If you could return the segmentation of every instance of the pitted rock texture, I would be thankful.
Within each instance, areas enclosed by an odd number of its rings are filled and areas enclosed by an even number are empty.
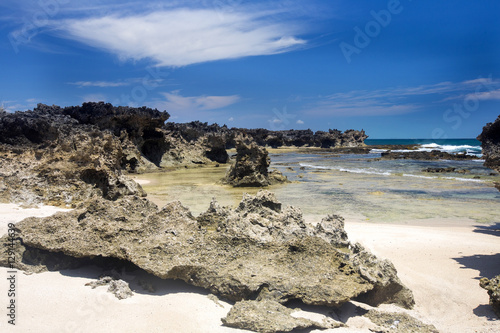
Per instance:
[[[266,300],[264,301],[254,301],[253,300],[237,302],[232,308],[226,317],[222,319],[223,324],[226,326],[251,330],[256,332],[265,333],[288,332],[297,329],[311,328],[331,329],[343,326],[343,324],[330,318],[325,318],[320,322],[314,321],[309,319],[293,316],[293,313],[298,311],[286,307],[275,301]]]
[[[371,310],[364,316],[371,320],[375,324],[379,326],[377,332],[392,333],[440,333],[433,325],[429,325],[422,322],[405,313],[395,313],[383,312],[375,310]]]
[[[331,148],[338,147],[357,147],[364,146],[364,140],[368,137],[363,130],[359,131],[350,129],[344,132],[337,130],[331,129],[327,132],[323,131],[314,132],[310,129],[306,130],[278,130],[274,131],[261,128],[255,129],[233,128],[229,128],[225,125],[222,126],[195,121],[188,123],[166,123],[167,130],[177,133],[189,142],[194,142],[206,135],[214,135],[223,139],[226,143],[226,148],[233,148],[237,145],[235,139],[242,131],[260,146],[269,146],[275,148],[284,146],[313,147]]]
[[[116,279],[112,277],[108,276],[103,276],[97,280],[86,284],[86,286],[90,286],[93,289],[97,287],[104,286],[108,286],[108,292],[114,294],[116,298],[120,299],[125,299],[133,296],[133,293],[128,283],[120,279]]]
[[[497,316],[500,318],[500,274],[492,279],[482,278],[480,281],[480,285],[483,289],[487,290],[490,299],[489,303],[492,307]]]
[[[241,134],[236,137],[236,149],[237,151],[235,163],[229,169],[225,177],[224,182],[230,184],[235,187],[260,187],[287,181],[286,177],[276,170],[269,172],[270,159],[266,149],[257,145],[250,137]]]
[[[358,245],[349,244],[343,226],[343,219],[331,215],[315,226],[304,223],[300,210],[293,207],[283,207],[271,192],[261,191],[255,196],[246,195],[236,209],[221,207],[214,200],[206,213],[196,218],[178,202],[170,203],[160,210],[148,200],[135,196],[127,196],[111,202],[98,197],[68,213],[59,213],[47,218],[29,218],[16,225],[16,244],[18,258],[25,258],[25,252],[34,249],[74,258],[114,258],[128,261],[163,279],[181,279],[190,284],[208,289],[213,293],[234,301],[246,299],[272,300],[281,303],[297,299],[307,304],[337,306],[359,296],[368,303],[396,302],[406,308],[414,304],[412,294],[398,279],[396,270],[390,262],[376,258]],[[1,264],[7,265],[8,238],[4,237]],[[19,269],[30,269],[25,259],[15,261]],[[43,262],[35,266],[38,272]],[[401,294],[408,298],[402,301]]]
[[[497,170],[496,171],[500,172],[500,115],[493,123],[489,123],[483,127],[483,131],[477,138],[482,144],[482,149],[485,160],[484,166]]]

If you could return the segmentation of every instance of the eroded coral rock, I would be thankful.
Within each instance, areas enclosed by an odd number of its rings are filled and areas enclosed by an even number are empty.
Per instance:
[[[343,326],[343,324],[330,318],[324,318],[321,322],[294,316],[292,315],[298,311],[284,306],[277,302],[269,300],[257,301],[238,301],[232,308],[226,317],[222,319],[224,325],[231,327],[246,329],[262,333],[288,332],[295,329],[314,328],[329,329]]]
[[[268,170],[270,163],[270,159],[267,150],[263,147],[258,146],[256,142],[251,140],[251,138],[245,135],[240,134],[235,138],[237,154],[235,163],[230,168],[227,173],[224,181],[236,187],[260,187],[282,182],[286,182],[288,180],[279,171],[275,170],[270,173]]]
[[[492,279],[482,278],[480,281],[480,285],[483,289],[487,290],[490,300],[489,302],[497,316],[500,318],[500,274]]]
[[[67,213],[60,213],[44,218],[29,218],[16,224],[18,254],[22,259],[25,252],[34,249],[63,254],[71,258],[114,258],[128,261],[161,278],[168,279],[181,279],[192,285],[203,287],[214,293],[235,301],[246,299],[272,300],[281,303],[296,299],[308,304],[333,306],[337,307],[353,298],[362,297],[369,303],[394,302],[407,307],[414,303],[411,293],[399,280],[394,266],[387,261],[379,260],[358,246],[353,246],[347,241],[341,220],[333,216],[325,218],[318,226],[306,224],[299,209],[292,207],[283,207],[269,191],[261,191],[255,196],[246,195],[236,209],[221,207],[214,200],[207,212],[196,218],[178,202],[172,202],[161,209],[146,199],[135,196],[128,196],[112,201],[96,198]],[[7,263],[8,238],[3,237],[2,242],[4,250],[0,257],[1,264]],[[30,267],[24,260],[16,261],[20,269]],[[402,300],[398,297],[403,290],[408,299]]]
[[[97,280],[86,284],[86,286],[90,286],[93,289],[97,287],[104,286],[108,286],[108,292],[112,293],[119,299],[125,299],[133,296],[133,292],[130,288],[128,283],[120,279],[116,279],[112,277],[108,276],[103,276]]]
[[[405,313],[395,313],[383,312],[375,310],[371,310],[364,316],[371,320],[375,324],[379,326],[378,332],[397,333],[440,333],[433,325],[429,325],[424,323],[417,319]]]

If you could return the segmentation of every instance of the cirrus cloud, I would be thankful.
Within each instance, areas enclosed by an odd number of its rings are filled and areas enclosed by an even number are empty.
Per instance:
[[[115,14],[104,16],[61,20],[53,24],[62,37],[75,40],[117,55],[124,60],[135,60],[150,59],[160,66],[182,66],[211,61],[261,55],[270,55],[290,51],[307,42],[295,36],[301,28],[298,24],[287,23],[273,16],[273,11],[259,11],[251,12],[237,11],[225,13],[222,21],[217,10],[207,8],[201,9],[177,8],[148,13],[123,15]]]

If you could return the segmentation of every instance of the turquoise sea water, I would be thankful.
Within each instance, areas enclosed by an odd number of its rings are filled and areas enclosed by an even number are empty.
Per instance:
[[[416,149],[424,151],[439,150],[451,153],[466,153],[477,157],[471,160],[384,160],[380,159],[383,149],[374,149],[368,154],[337,154],[325,152],[310,154],[277,154],[271,156],[272,164],[292,180],[298,182],[277,193],[290,202],[299,202],[307,213],[335,211],[345,215],[359,215],[378,222],[401,222],[407,220],[413,220],[435,218],[467,219],[485,223],[497,223],[500,219],[500,194],[494,185],[500,178],[496,172],[483,166],[480,142],[474,139],[455,139],[448,140],[367,140],[367,145],[402,145],[417,144]],[[455,168],[457,172],[441,173],[431,173],[423,171],[429,168],[450,168]]]
[[[435,149],[452,153],[468,153],[477,155],[481,154],[481,143],[478,139],[470,138],[468,139],[369,139],[365,140],[365,144],[369,145],[418,145],[420,149],[429,151]]]
[[[493,224],[500,222],[500,193],[494,186],[494,182],[500,182],[500,176],[492,170],[484,167],[479,143],[473,140],[443,141],[425,140],[416,149],[429,150],[437,149],[450,152],[467,152],[477,157],[472,160],[463,161],[443,160],[424,161],[416,160],[380,160],[381,150],[374,149],[368,154],[338,154],[324,150],[316,150],[305,153],[287,150],[271,154],[271,167],[279,170],[293,182],[268,187],[284,205],[292,205],[301,209],[306,217],[318,220],[329,214],[338,214],[349,220],[384,223],[428,223],[432,220],[456,224],[469,223]],[[206,211],[213,196],[223,205],[236,207],[244,193],[255,194],[259,188],[233,188],[218,182],[224,175],[228,166],[183,170],[155,175],[152,184],[144,186],[145,190],[161,202],[179,200],[196,214]],[[422,171],[428,168],[456,168],[457,172],[435,174]],[[406,140],[390,140],[395,144],[408,144]],[[387,141],[381,143],[371,140],[366,144],[388,144]]]

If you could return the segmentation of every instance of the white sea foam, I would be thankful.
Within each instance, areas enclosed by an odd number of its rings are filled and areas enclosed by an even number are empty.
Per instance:
[[[380,175],[389,176],[392,174],[389,172],[371,168],[370,169],[352,168],[335,167],[319,166],[307,164],[302,164],[301,162],[300,166],[323,170],[334,170],[338,171],[345,172],[360,174],[369,174]]]
[[[395,174],[389,171],[384,171],[372,168],[367,169],[338,167],[321,166],[299,163],[300,166],[314,169],[325,170],[331,170],[351,173],[360,174],[376,175],[387,176],[396,176],[399,174]],[[437,180],[442,179],[449,180],[453,180],[465,182],[472,182],[481,183],[485,182],[484,180],[467,178],[455,177],[446,177],[430,176],[411,174],[407,173],[403,173],[402,176],[404,177],[408,177],[426,179]]]
[[[430,152],[434,150],[445,152],[452,154],[461,153],[465,153],[469,155],[473,155],[478,157],[482,157],[482,150],[480,146],[464,145],[442,145],[435,143],[431,143],[427,144],[423,144],[419,145],[416,149],[400,149],[392,150],[390,151],[399,153],[416,152]],[[369,153],[382,153],[387,151],[391,149],[372,149]]]

